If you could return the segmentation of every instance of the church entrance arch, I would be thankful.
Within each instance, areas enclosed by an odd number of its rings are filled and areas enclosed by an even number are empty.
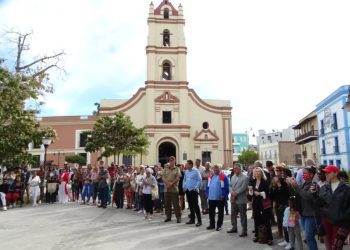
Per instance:
[[[168,158],[171,156],[173,156],[176,158],[177,147],[175,143],[169,140],[165,140],[160,143],[158,147],[158,162],[161,163],[162,166],[164,166],[164,164],[168,162]]]

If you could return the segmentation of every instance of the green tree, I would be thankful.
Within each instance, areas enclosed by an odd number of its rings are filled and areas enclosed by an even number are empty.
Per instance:
[[[35,166],[39,166],[39,162],[37,161],[38,159],[34,156],[33,155],[28,153],[29,152],[22,152],[18,154],[14,157],[14,158],[12,162],[13,165],[18,166],[29,166],[27,165]]]
[[[139,135],[136,139],[136,140],[133,146],[132,151],[136,153],[134,154],[140,154],[140,164],[142,164],[142,156],[148,154],[148,148],[150,144],[150,141],[149,141],[147,136],[144,134],[143,130],[141,130]]]
[[[54,67],[59,68],[58,63],[64,52],[57,53],[49,56],[45,55],[32,60],[24,60],[28,58],[23,56],[24,52],[30,49],[28,39],[31,33],[23,34],[11,31],[7,35],[14,35],[18,38],[14,41],[16,53],[5,53],[7,54],[16,54],[15,63],[12,70],[4,66],[5,59],[0,59],[0,164],[7,163],[16,163],[18,164],[32,161],[26,152],[30,143],[33,142],[40,145],[42,137],[49,133],[49,129],[39,130],[40,125],[35,117],[38,112],[41,105],[44,104],[38,99],[46,93],[52,92],[53,88],[48,82],[48,76],[47,71]]]
[[[249,165],[254,163],[255,161],[259,159],[259,155],[253,151],[251,150],[243,150],[241,154],[238,158],[238,162],[245,165]]]
[[[25,83],[24,83],[19,75],[12,74],[12,73],[0,65],[0,145],[0,164],[3,162],[9,162],[13,160],[17,154],[19,154],[27,150],[28,146],[38,134],[39,128],[39,124],[35,119],[35,110],[28,110],[24,109],[25,101],[31,98],[38,98],[37,87],[35,81],[31,80]]]
[[[27,155],[22,157],[18,154],[26,153],[29,143],[34,142],[37,144],[41,144],[42,137],[47,136],[53,139],[55,138],[55,132],[50,128],[39,129],[40,123],[35,119],[36,111],[31,109],[24,109],[25,103],[28,99],[37,99],[39,95],[37,82],[33,79],[23,83],[21,76],[12,73],[0,64],[0,147],[0,165],[4,162],[15,162],[20,163],[20,158],[27,159]]]
[[[143,129],[138,129],[138,134],[134,139],[131,144],[129,148],[128,148],[121,153],[124,155],[131,155],[134,159],[134,164],[136,163],[135,159],[136,155],[140,155],[140,164],[142,164],[142,156],[147,154],[148,152],[148,148],[150,144],[150,141],[149,141],[147,136],[144,133]]]
[[[91,152],[95,152],[102,149],[104,151],[102,155],[106,157],[113,156],[114,158],[114,162],[116,162],[116,156],[118,156],[118,165],[119,163],[119,157],[120,153],[125,152],[130,152],[131,156],[135,152],[139,152],[140,148],[147,149],[149,142],[145,134],[143,128],[139,129],[135,127],[130,119],[131,118],[123,113],[119,112],[112,117],[108,116],[104,116],[97,120],[93,127],[92,131],[88,132],[88,138],[86,146],[84,151]]]
[[[65,159],[68,163],[72,163],[77,164],[80,166],[86,165],[86,158],[80,155],[74,155],[70,156],[66,156]]]

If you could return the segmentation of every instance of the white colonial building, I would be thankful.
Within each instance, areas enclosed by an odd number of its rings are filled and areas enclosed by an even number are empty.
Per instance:
[[[117,112],[123,112],[130,116],[136,127],[143,127],[151,143],[146,156],[141,159],[144,164],[154,164],[160,162],[165,163],[170,155],[176,156],[178,162],[196,158],[217,163],[221,163],[227,166],[232,164],[232,137],[231,110],[230,101],[222,100],[202,100],[193,89],[189,88],[189,84],[187,80],[187,48],[185,42],[184,26],[185,21],[181,4],[177,10],[168,0],[163,0],[156,9],[152,2],[149,9],[148,26],[149,26],[148,43],[146,48],[147,62],[147,79],[144,86],[139,89],[129,100],[100,100],[100,115],[111,115]]]
[[[349,87],[348,85],[342,86],[322,101],[316,106],[318,125],[320,129],[319,133],[319,137],[320,157],[321,155],[320,163],[327,165],[335,165],[348,171],[349,171],[350,155],[350,139],[349,134],[350,130],[349,125],[349,114],[344,108],[349,91]]]
[[[295,140],[294,132],[292,127],[286,128],[288,129],[283,129],[282,132],[278,131],[274,131],[271,133],[266,133],[265,130],[259,130],[259,134],[257,138],[257,142],[259,150],[259,159],[263,161],[264,163],[269,160],[276,164],[284,163],[288,165],[298,166],[301,165],[301,161],[300,146],[295,144],[294,140]]]

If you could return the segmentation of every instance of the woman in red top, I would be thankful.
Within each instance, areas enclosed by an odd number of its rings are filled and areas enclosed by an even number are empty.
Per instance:
[[[124,175],[124,182],[123,186],[124,190],[124,193],[127,199],[127,209],[131,209],[132,207],[132,199],[133,193],[131,185],[131,178],[133,174],[133,168],[130,166],[128,169],[128,173]]]
[[[63,167],[59,180],[59,193],[58,191],[59,201],[60,203],[64,203],[64,204],[68,203],[68,192],[67,185],[69,181],[69,173]]]
[[[24,184],[21,180],[21,176],[17,176],[15,180],[10,186],[7,194],[6,195],[6,200],[10,207],[12,207],[16,206],[17,202],[21,197],[23,193],[24,189]]]

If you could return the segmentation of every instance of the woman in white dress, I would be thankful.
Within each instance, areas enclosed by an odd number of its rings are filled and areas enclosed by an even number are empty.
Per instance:
[[[30,191],[32,198],[33,202],[33,206],[37,206],[37,203],[38,197],[40,194],[40,189],[39,185],[41,182],[40,178],[37,174],[35,170],[29,180]]]
[[[62,172],[59,179],[59,189],[58,193],[59,203],[67,204],[68,202],[68,191],[67,186],[69,179],[69,174],[70,173],[66,172],[66,169],[62,169]]]

